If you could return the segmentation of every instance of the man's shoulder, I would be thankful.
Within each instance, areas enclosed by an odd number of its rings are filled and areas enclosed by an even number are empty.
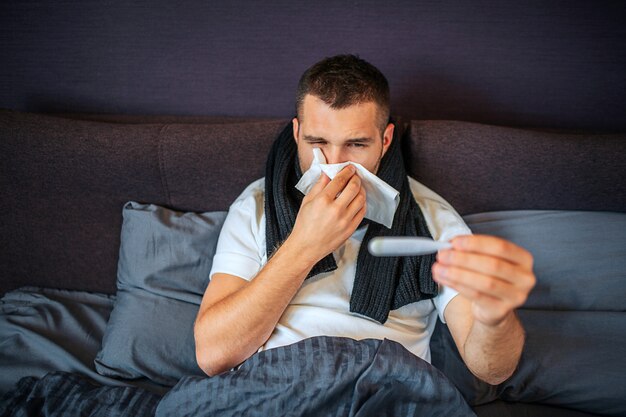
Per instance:
[[[248,203],[258,203],[258,201],[263,202],[265,191],[265,178],[263,177],[254,181],[247,186],[235,200],[231,205],[240,205]]]
[[[249,184],[233,202],[229,208],[229,218],[236,219],[236,223],[240,225],[251,221],[252,228],[260,231],[264,230],[265,212],[264,214],[265,196],[265,179],[261,178]]]
[[[471,234],[471,231],[462,218],[449,202],[432,190],[411,177],[408,177],[410,188],[416,202],[421,209],[432,235],[435,240],[450,240],[453,236],[461,234]]]

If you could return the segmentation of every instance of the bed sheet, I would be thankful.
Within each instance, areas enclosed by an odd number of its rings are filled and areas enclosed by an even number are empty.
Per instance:
[[[101,346],[102,337],[115,300],[114,296],[105,294],[33,287],[24,287],[5,294],[0,301],[0,395],[12,389],[21,378],[29,376],[42,377],[50,372],[61,371],[83,376],[101,384],[123,386],[139,386],[160,394],[169,389],[146,380],[123,380],[106,377],[96,373],[93,361]]]

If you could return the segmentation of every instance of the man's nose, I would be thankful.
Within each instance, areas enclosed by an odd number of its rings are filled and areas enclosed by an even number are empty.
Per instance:
[[[345,162],[349,160],[347,155],[343,147],[333,147],[331,146],[324,149],[324,155],[328,164],[335,164]]]

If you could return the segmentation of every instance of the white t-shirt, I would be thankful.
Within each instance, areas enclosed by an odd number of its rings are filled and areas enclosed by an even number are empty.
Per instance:
[[[357,255],[367,226],[359,228],[340,248],[333,252],[338,267],[335,271],[321,274],[305,280],[285,311],[269,339],[259,350],[268,349],[294,343],[306,338],[323,335],[348,337],[358,340],[370,338],[381,339],[387,338],[399,342],[414,354],[430,362],[429,342],[436,322],[435,308],[441,320],[445,322],[443,313],[448,303],[457,293],[452,289],[441,286],[439,293],[435,298],[409,304],[390,312],[387,321],[383,324],[364,316],[348,311],[355,276]],[[220,234],[210,276],[216,273],[224,273],[240,277],[248,281],[253,279],[267,261],[265,231],[264,196],[265,181],[261,178],[248,186],[231,206]],[[456,235],[471,234],[470,230],[456,211],[441,197],[420,183],[409,177],[410,188],[425,217],[426,222],[434,240],[449,240]]]

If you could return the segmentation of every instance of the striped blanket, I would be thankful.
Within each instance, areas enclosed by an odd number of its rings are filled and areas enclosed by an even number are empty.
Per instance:
[[[252,357],[237,369],[211,378],[192,376],[183,378],[163,397],[140,388],[103,386],[69,373],[51,373],[40,379],[23,378],[15,389],[5,395],[0,406],[0,416],[206,416],[419,416],[474,416],[473,412],[456,389],[443,374],[426,362],[416,357],[395,341],[369,339],[358,341],[346,338],[328,337],[314,337],[295,344],[260,352]]]

